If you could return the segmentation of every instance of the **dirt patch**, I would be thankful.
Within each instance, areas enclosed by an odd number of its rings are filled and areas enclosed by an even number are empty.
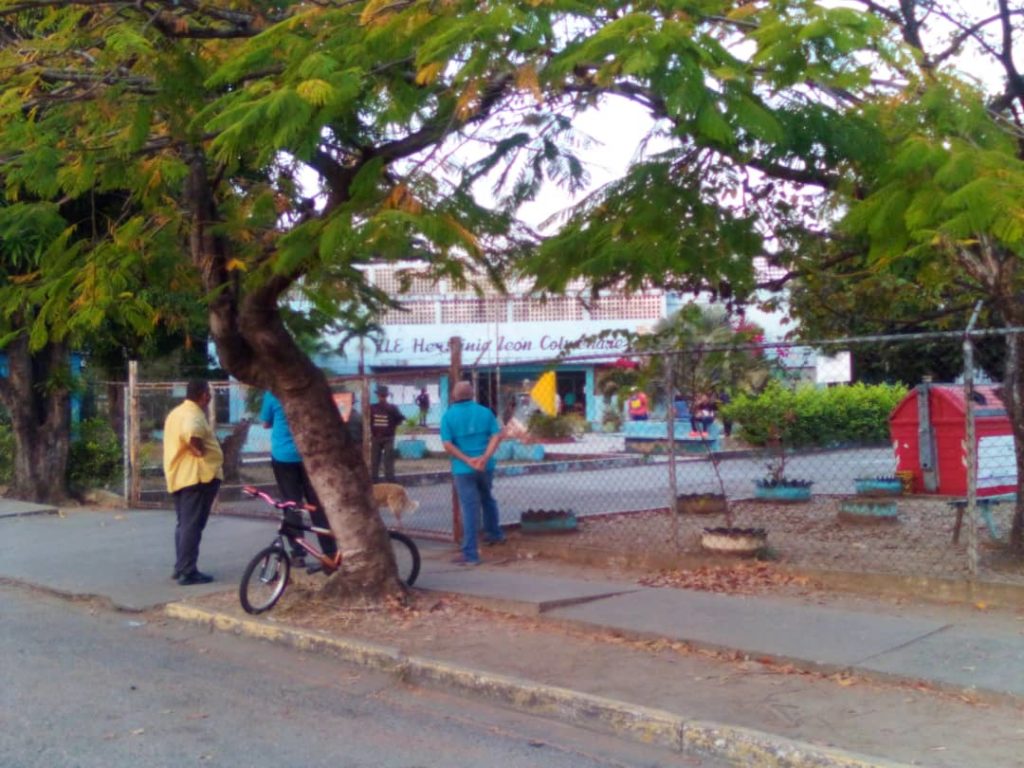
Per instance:
[[[816,495],[807,503],[780,503],[752,500],[730,501],[733,526],[745,528],[765,528],[768,532],[766,558],[798,568],[940,577],[961,580],[969,577],[966,524],[957,542],[952,541],[956,516],[945,499],[922,497],[899,498],[897,522],[884,525],[863,525],[840,520],[841,502],[851,497],[839,495]],[[701,534],[704,528],[725,525],[724,515],[675,515],[665,508],[630,513],[579,517],[578,532],[572,546],[616,554],[653,553],[702,555]],[[1006,582],[1024,584],[1024,561],[1007,557],[1002,542],[993,541],[984,525],[978,528],[980,567],[987,577]],[[1009,531],[1009,504],[996,522],[1002,531]]]

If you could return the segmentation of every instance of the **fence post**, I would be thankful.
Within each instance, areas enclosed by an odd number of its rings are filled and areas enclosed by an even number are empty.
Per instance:
[[[455,384],[461,380],[462,370],[462,342],[461,337],[456,336],[450,338],[450,358],[448,398],[448,406],[452,403],[451,395]],[[452,520],[453,541],[457,544],[461,542],[462,534],[462,528],[460,506],[453,475],[451,482]]]
[[[665,356],[666,366],[665,377],[667,436],[669,459],[668,466],[669,478],[669,509],[671,516],[671,527],[673,544],[677,552],[679,551],[679,514],[677,501],[678,495],[675,431],[676,416],[675,409],[675,372],[676,356],[670,353]]]
[[[976,500],[977,494],[977,477],[978,467],[974,399],[974,346],[970,334],[977,319],[981,306],[980,300],[976,305],[964,334],[963,345],[964,369],[965,429],[965,461],[967,487],[966,491],[967,551],[969,577],[973,580],[977,579],[979,567],[978,557],[977,508]]]
[[[137,506],[141,499],[141,469],[139,465],[139,448],[141,440],[141,428],[139,414],[138,361],[132,360],[128,364],[128,395],[126,402],[127,413],[126,419],[127,456],[129,472],[127,480],[127,498],[130,506]]]

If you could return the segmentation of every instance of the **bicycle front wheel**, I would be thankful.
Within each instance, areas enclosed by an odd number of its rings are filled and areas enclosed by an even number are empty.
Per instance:
[[[258,553],[250,562],[245,569],[240,586],[239,596],[242,607],[248,614],[258,614],[271,609],[283,594],[287,586],[290,572],[290,559],[284,550],[277,546],[269,546]]]
[[[412,586],[418,576],[420,568],[420,554],[417,546],[411,538],[401,533],[394,531],[389,531],[390,541],[400,580],[407,586]]]

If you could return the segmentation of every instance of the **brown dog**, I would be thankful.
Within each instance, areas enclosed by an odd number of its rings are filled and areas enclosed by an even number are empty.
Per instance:
[[[385,507],[395,516],[397,527],[402,528],[402,516],[411,514],[419,508],[419,502],[414,500],[409,497],[404,487],[395,483],[374,483],[373,488],[373,503],[378,508]]]

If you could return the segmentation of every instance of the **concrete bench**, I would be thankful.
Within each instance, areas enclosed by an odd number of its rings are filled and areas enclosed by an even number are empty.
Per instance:
[[[628,450],[631,445],[640,452],[663,452],[667,450],[668,434],[668,423],[660,420],[647,420],[645,421],[627,421],[623,427],[623,434]],[[692,431],[689,421],[676,420],[672,423],[674,440],[680,452],[704,453],[708,451],[719,451],[721,447],[721,426],[716,423],[711,424],[707,433],[697,433]]]
[[[1004,494],[1004,495],[976,498],[975,502],[977,511],[993,541],[999,541],[1001,538],[998,526],[992,515],[992,507],[1003,504],[1016,502],[1016,494]],[[947,503],[956,511],[956,519],[953,534],[953,543],[958,544],[964,517],[968,503],[966,499],[954,499]]]

